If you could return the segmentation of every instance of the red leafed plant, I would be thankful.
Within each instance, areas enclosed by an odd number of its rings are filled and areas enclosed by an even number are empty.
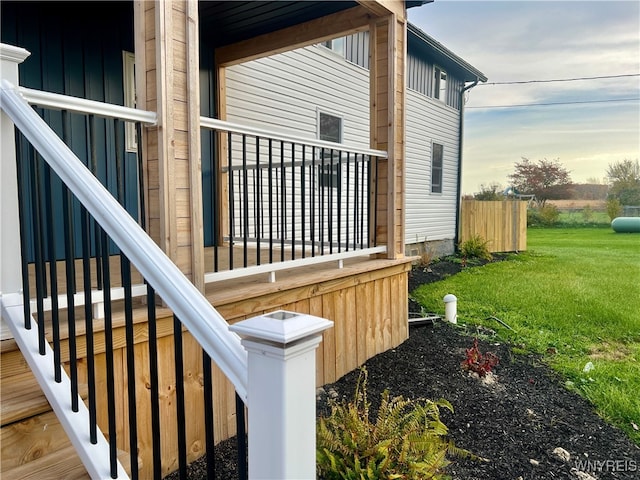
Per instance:
[[[466,350],[466,358],[461,363],[462,368],[476,373],[481,377],[482,377],[489,373],[499,362],[498,358],[494,353],[490,352],[482,353],[478,346],[478,340],[476,337],[472,347]]]

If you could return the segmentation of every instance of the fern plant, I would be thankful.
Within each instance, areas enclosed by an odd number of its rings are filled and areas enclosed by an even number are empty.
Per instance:
[[[399,397],[391,398],[388,391],[383,392],[380,406],[375,421],[370,420],[370,404],[366,394],[367,372],[363,367],[360,373],[353,401],[331,401],[331,415],[326,418],[319,418],[317,426],[317,463],[319,477],[327,480],[342,479],[346,480],[403,479],[446,479],[445,468],[450,462],[448,457],[452,456],[484,460],[468,451],[455,446],[453,441],[447,438],[448,429],[440,419],[440,409],[445,408],[453,412],[451,404],[443,399],[433,401],[424,399],[410,400]]]

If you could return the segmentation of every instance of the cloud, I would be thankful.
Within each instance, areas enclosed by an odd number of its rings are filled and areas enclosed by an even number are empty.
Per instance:
[[[437,1],[409,10],[409,20],[451,50],[487,75],[488,83],[635,74],[640,73],[640,1]],[[570,170],[574,181],[583,181],[591,177],[602,178],[609,163],[627,158],[640,158],[640,102],[619,102],[495,109],[476,109],[481,106],[557,103],[634,98],[640,97],[640,76],[606,79],[512,85],[478,85],[469,92],[465,112],[463,180],[463,192],[479,191],[480,184],[503,183],[523,156],[535,161],[542,158],[557,159]]]

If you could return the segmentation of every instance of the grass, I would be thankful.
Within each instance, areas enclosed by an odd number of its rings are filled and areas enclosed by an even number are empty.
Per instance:
[[[636,234],[616,234],[609,228],[572,228],[528,229],[528,251],[510,256],[508,261],[488,264],[482,267],[470,268],[441,282],[421,286],[412,295],[427,311],[444,312],[443,296],[451,292],[458,297],[458,322],[483,325],[493,329],[522,351],[532,351],[543,355],[548,364],[566,379],[566,385],[589,399],[602,417],[624,430],[635,443],[640,445],[640,364],[640,236]],[[499,318],[515,331],[508,330],[491,316]],[[591,371],[584,371],[589,361],[595,366]]]
[[[606,212],[594,211],[561,211],[558,220],[558,224],[565,226],[572,226],[577,227],[586,225],[597,226],[610,226],[611,220]]]

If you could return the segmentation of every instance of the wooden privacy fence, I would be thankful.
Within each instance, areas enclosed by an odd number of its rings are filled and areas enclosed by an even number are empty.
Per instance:
[[[519,200],[489,201],[468,200],[463,200],[461,205],[460,242],[462,243],[477,235],[488,241],[489,252],[497,252],[520,251],[526,250],[527,240],[527,202]]]

